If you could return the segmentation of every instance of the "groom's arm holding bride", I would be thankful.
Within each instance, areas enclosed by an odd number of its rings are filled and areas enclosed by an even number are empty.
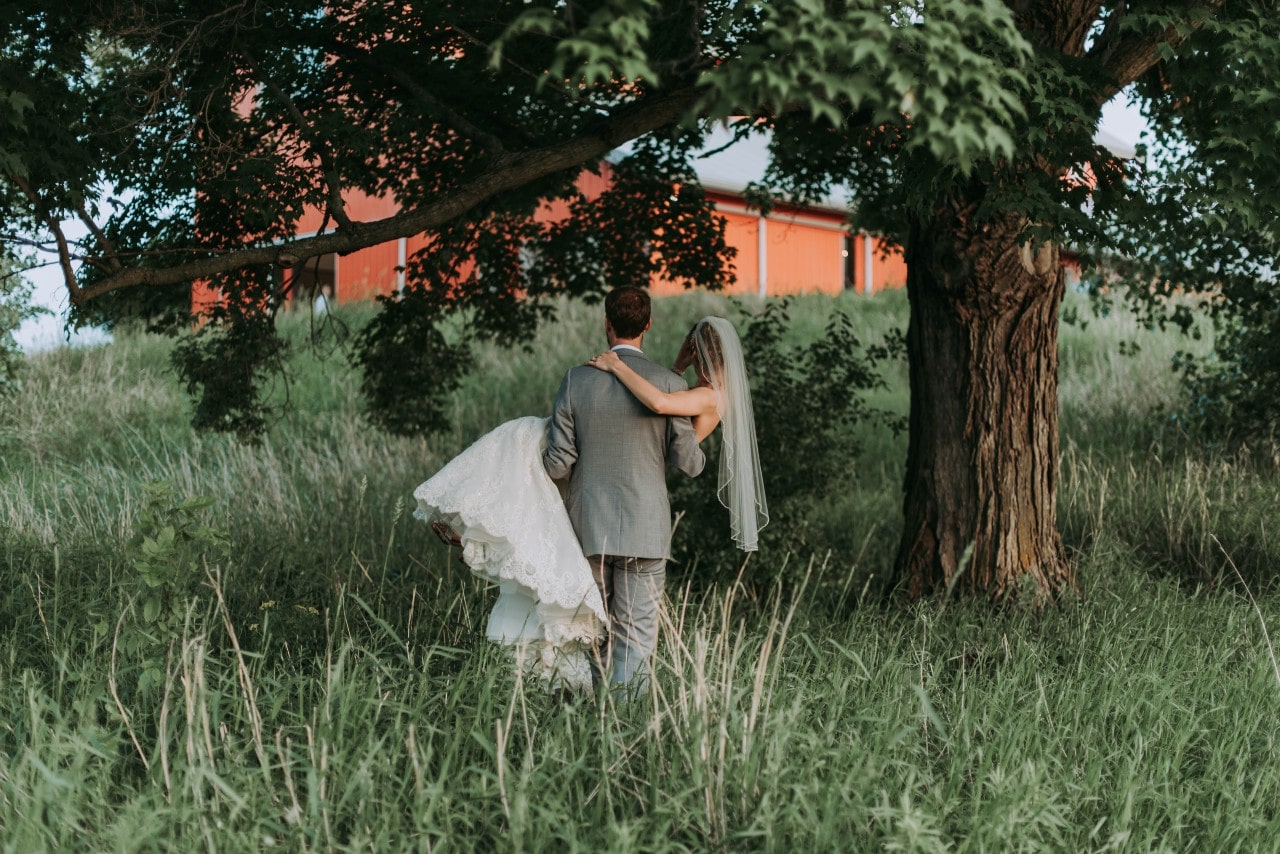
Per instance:
[[[548,474],[554,481],[565,482],[571,474],[578,457],[571,396],[571,371],[566,373],[558,390],[554,407],[548,426],[548,442],[543,454],[543,463]]]

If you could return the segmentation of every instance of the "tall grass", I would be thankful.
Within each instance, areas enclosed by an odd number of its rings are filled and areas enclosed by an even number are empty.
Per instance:
[[[871,850],[1271,850],[1278,832],[1280,693],[1263,628],[1279,626],[1276,594],[1263,591],[1255,613],[1223,555],[1261,588],[1275,561],[1275,461],[1199,456],[1175,448],[1154,426],[1175,392],[1163,355],[1182,345],[1116,316],[1064,334],[1062,519],[1083,583],[1083,597],[1037,616],[964,603],[883,604],[867,594],[872,576],[889,570],[896,533],[903,436],[862,436],[870,450],[823,512],[830,548],[818,554],[763,554],[777,583],[743,586],[734,566],[678,565],[671,576],[651,695],[633,704],[561,699],[522,678],[482,636],[489,594],[408,514],[411,489],[477,435],[507,417],[548,411],[561,370],[603,348],[598,308],[569,304],[528,354],[487,346],[455,404],[453,429],[438,438],[390,439],[360,421],[356,379],[337,350],[324,358],[300,348],[287,392],[295,407],[258,447],[189,433],[182,391],[165,368],[166,341],[128,336],[105,348],[39,356],[3,437],[0,556],[9,579],[0,595],[0,844],[7,850]],[[200,551],[191,596],[172,602],[164,633],[138,618],[140,587],[128,542],[138,526],[148,480],[171,480],[183,494],[213,496],[208,522],[232,536],[228,557]],[[796,337],[819,335],[831,309],[852,310],[867,342],[904,323],[904,301],[810,298],[795,304]],[[696,316],[751,308],[699,295],[659,302],[651,353],[668,360]],[[905,368],[896,365],[885,406],[905,406]],[[1116,340],[1141,339],[1138,356],[1114,358]],[[153,685],[139,676],[149,655],[161,674]]]

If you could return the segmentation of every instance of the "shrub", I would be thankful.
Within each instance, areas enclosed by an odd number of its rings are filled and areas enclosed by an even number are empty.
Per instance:
[[[166,480],[144,484],[145,504],[135,523],[134,533],[126,546],[126,553],[134,571],[134,577],[126,579],[125,588],[136,607],[128,607],[119,618],[121,633],[118,641],[121,652],[136,665],[138,694],[146,694],[160,684],[169,647],[173,640],[182,636],[185,609],[203,584],[210,563],[224,563],[230,551],[230,537],[225,531],[202,523],[201,516],[215,501],[203,496],[182,498],[173,484]],[[99,615],[97,631],[104,636],[111,631],[110,615]]]
[[[1246,312],[1241,310],[1220,319],[1215,339],[1214,357],[1210,360],[1200,360],[1184,355],[1177,360],[1188,394],[1186,405],[1175,417],[1175,421],[1211,444],[1234,446],[1264,442],[1274,445],[1277,438],[1275,425],[1280,421],[1280,306],[1259,301]]]

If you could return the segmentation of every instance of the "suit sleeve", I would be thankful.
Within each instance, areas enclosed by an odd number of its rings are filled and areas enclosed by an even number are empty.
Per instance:
[[[696,477],[704,470],[706,460],[705,454],[699,444],[690,418],[683,416],[667,417],[667,457],[668,465],[677,469],[689,477]],[[688,386],[678,378],[670,391],[684,390]]]
[[[571,373],[566,373],[557,394],[555,405],[548,426],[548,440],[547,447],[543,453],[543,464],[549,476],[554,480],[562,480],[569,477],[577,460],[578,454],[571,396]]]

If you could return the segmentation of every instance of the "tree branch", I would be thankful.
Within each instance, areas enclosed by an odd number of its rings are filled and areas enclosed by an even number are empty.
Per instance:
[[[1156,64],[1159,59],[1158,50],[1161,45],[1178,46],[1203,24],[1204,18],[1193,14],[1200,10],[1211,11],[1222,6],[1225,0],[1203,0],[1191,6],[1181,24],[1173,24],[1162,29],[1149,31],[1124,30],[1122,25],[1126,11],[1122,2],[1109,17],[1101,35],[1088,52],[1088,57],[1098,62],[1112,80],[1095,93],[1096,101],[1101,106]],[[1189,31],[1183,31],[1182,27],[1189,27]]]
[[[265,87],[269,93],[281,103],[301,134],[319,159],[328,193],[326,206],[340,228],[351,228],[354,224],[347,214],[342,196],[341,178],[330,157],[328,148],[290,96],[281,89],[274,79],[265,73],[257,61],[253,53],[246,48],[241,48],[240,52],[248,63],[253,74]]]
[[[98,225],[88,214],[82,201],[76,208],[77,216],[98,241],[106,254],[106,262],[113,271],[120,271],[122,267],[113,244]]]
[[[676,121],[698,105],[704,94],[699,88],[692,86],[670,92],[651,95],[622,109],[592,129],[565,141],[499,158],[491,168],[451,194],[380,220],[351,224],[350,228],[281,244],[240,249],[167,268],[127,268],[87,287],[73,300],[77,304],[125,287],[181,284],[260,264],[277,264],[288,269],[315,255],[334,253],[343,254],[433,229],[464,213],[493,196],[545,176],[598,158],[625,142]]]
[[[50,214],[31,184],[19,175],[10,172],[10,177],[33,205],[39,218],[49,227],[56,241],[60,266],[71,301],[77,304],[83,297],[83,292],[77,282],[73,268],[69,244],[61,228],[61,221]]]

